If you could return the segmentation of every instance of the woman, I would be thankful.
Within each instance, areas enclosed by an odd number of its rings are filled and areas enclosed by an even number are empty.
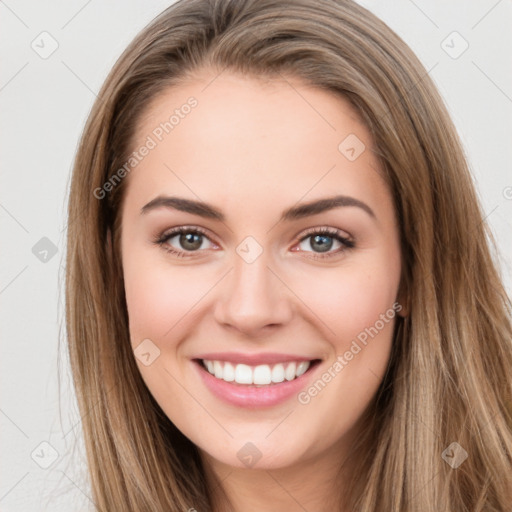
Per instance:
[[[94,500],[99,510],[195,510],[504,511],[512,504],[511,309],[487,244],[487,232],[456,131],[428,74],[404,42],[367,10],[350,1],[184,0],[172,5],[143,30],[120,58],[104,84],[88,120],[76,158],[70,194],[67,270],[67,322],[71,363],[82,417]]]

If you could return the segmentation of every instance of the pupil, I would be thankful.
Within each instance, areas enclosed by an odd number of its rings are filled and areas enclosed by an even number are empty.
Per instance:
[[[318,243],[319,244],[318,248],[320,253],[321,252],[325,252],[331,249],[333,242],[333,241],[332,237],[324,235],[317,235],[313,237],[313,241],[310,244],[313,249],[315,249],[314,244]]]
[[[200,248],[201,244],[201,239],[202,235],[195,233],[189,233],[180,235],[180,244],[185,248],[189,250],[195,250]],[[332,247],[333,241],[332,237],[324,235],[316,235],[310,243],[311,247],[315,250],[315,244],[319,252],[324,252],[329,251]]]
[[[180,235],[180,243],[185,249],[190,250],[195,250],[200,248],[201,244],[201,234],[193,233],[188,233]]]

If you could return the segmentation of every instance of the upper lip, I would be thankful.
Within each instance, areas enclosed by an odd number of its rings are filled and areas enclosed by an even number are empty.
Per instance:
[[[215,353],[207,353],[196,356],[195,359],[201,359],[213,361],[223,361],[235,364],[245,364],[250,366],[254,366],[264,364],[275,364],[287,362],[291,362],[312,361],[319,358],[301,356],[292,354],[276,353],[258,353],[254,354],[230,352],[217,352]]]

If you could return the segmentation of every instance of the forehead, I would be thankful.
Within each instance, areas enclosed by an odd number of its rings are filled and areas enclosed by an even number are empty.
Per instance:
[[[253,198],[264,198],[266,204],[296,201],[307,195],[306,200],[328,193],[349,193],[355,195],[383,195],[384,183],[380,176],[378,163],[372,152],[373,143],[369,132],[349,102],[336,94],[307,84],[296,78],[287,77],[265,80],[224,72],[218,75],[206,72],[182,84],[168,89],[153,99],[141,118],[134,139],[133,150],[152,146],[128,176],[128,196],[148,200],[161,192],[200,197],[213,202],[230,198],[249,201]]]

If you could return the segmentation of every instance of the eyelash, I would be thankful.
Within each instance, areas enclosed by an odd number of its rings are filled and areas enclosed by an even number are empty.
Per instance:
[[[341,236],[339,230],[323,227],[321,228],[311,228],[305,232],[298,242],[299,244],[308,238],[314,235],[326,235],[340,242],[344,247],[332,252],[323,253],[316,253],[312,251],[305,252],[312,252],[312,259],[326,259],[345,251],[355,247],[355,243],[348,238]],[[179,251],[172,247],[166,244],[174,236],[187,233],[198,234],[203,236],[209,239],[208,235],[203,228],[182,226],[159,235],[152,241],[157,245],[167,252],[172,254],[177,257],[193,257],[193,253],[199,251]]]

